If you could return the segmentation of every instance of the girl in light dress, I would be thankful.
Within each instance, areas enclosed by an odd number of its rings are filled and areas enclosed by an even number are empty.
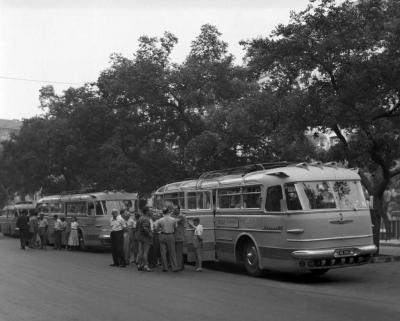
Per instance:
[[[70,249],[77,249],[79,246],[78,225],[79,226],[78,222],[76,217],[72,217],[70,228],[71,228],[67,244]]]

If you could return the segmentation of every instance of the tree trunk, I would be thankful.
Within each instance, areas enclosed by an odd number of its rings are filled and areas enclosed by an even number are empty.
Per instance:
[[[376,254],[379,254],[380,235],[381,217],[374,208],[370,210],[372,224],[373,240],[374,243],[378,250],[377,250]]]
[[[371,219],[373,226],[373,240],[378,249],[377,254],[379,254],[380,236],[381,225],[382,219],[385,219],[384,206],[383,194],[381,195],[376,195],[376,193],[373,197],[373,209],[371,209]]]

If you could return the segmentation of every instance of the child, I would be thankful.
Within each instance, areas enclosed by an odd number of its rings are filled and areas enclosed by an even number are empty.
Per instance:
[[[201,252],[203,245],[203,227],[200,223],[200,219],[197,217],[193,219],[193,223],[189,221],[188,222],[189,225],[194,228],[193,241],[193,246],[195,250],[196,260],[196,266],[195,271],[197,272],[201,272],[202,270],[202,263]]]

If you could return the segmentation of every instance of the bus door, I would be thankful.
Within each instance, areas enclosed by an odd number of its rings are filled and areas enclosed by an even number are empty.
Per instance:
[[[200,223],[203,227],[203,236],[202,259],[205,261],[215,261],[215,240],[214,217],[214,209],[212,199],[212,190],[204,190],[202,191],[194,191],[186,192],[186,215],[187,221],[191,221],[191,223],[196,216],[200,219]],[[194,229],[187,223],[186,245],[187,262],[195,262],[195,252],[193,244]]]
[[[96,201],[90,205],[94,207],[91,209],[95,222],[94,226],[96,231],[97,238],[99,237],[98,236],[106,233],[109,232],[110,226],[110,217],[106,215],[107,213],[106,202],[104,201]]]

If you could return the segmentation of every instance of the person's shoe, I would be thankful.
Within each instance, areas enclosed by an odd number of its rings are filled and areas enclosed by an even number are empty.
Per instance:
[[[126,267],[126,264],[122,264],[120,265],[118,266],[120,267]]]
[[[168,272],[168,269],[164,269],[161,271],[165,272]]]
[[[149,272],[153,272],[153,270],[146,266],[143,268],[144,271]]]
[[[119,266],[116,264],[110,264],[110,266],[115,267]]]
[[[202,272],[202,268],[197,268],[196,267],[195,272]]]

